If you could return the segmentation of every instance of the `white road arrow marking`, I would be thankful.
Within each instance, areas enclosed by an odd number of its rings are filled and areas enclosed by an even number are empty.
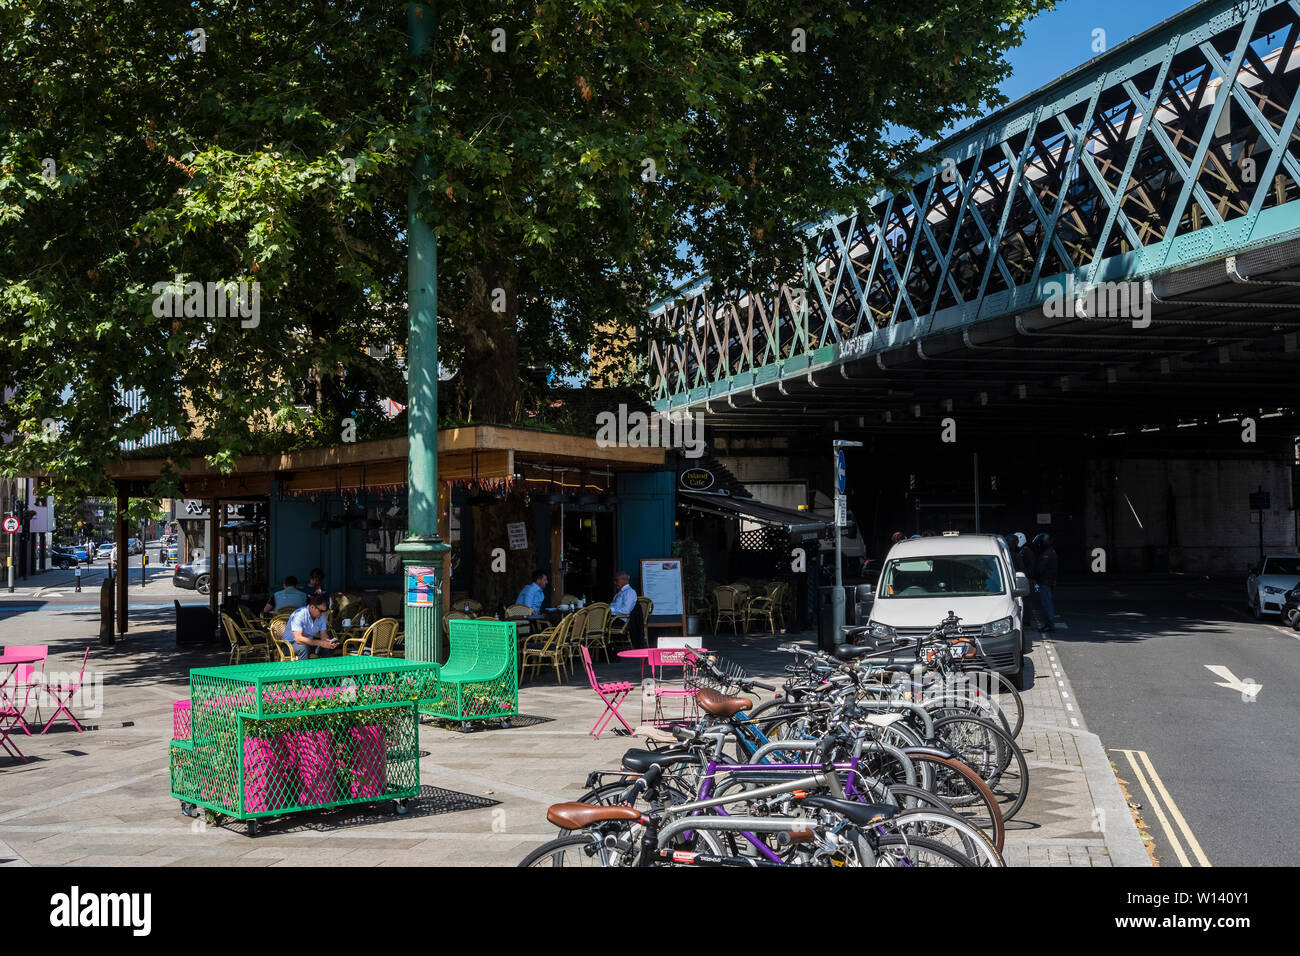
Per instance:
[[[1221,665],[1203,665],[1216,676],[1223,678],[1225,682],[1216,682],[1216,686],[1223,687],[1241,693],[1243,700],[1251,701],[1262,691],[1263,685],[1255,682],[1251,677],[1244,680],[1237,678],[1228,667]]]

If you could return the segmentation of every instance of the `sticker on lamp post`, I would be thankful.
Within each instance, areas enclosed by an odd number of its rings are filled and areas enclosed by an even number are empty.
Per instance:
[[[407,604],[419,606],[436,604],[438,597],[438,590],[436,569],[429,567],[413,567],[408,570],[407,581]]]

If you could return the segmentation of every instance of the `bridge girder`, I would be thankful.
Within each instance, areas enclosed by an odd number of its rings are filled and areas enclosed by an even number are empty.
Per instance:
[[[997,408],[1005,392],[1019,408],[1036,397],[1065,394],[1094,411],[1097,426],[1132,404],[1139,384],[1206,414],[1293,402],[1300,317],[1300,288],[1266,281],[1300,282],[1300,2],[1207,0],[1088,63],[940,145],[943,160],[900,194],[878,196],[870,207],[809,225],[802,286],[728,291],[696,281],[678,298],[652,310],[652,325],[666,335],[649,344],[652,391],[660,410],[714,410],[717,424],[762,428],[790,413],[897,417],[918,401],[934,410],[947,397],[958,407]],[[1130,283],[1144,299],[1151,324],[1056,314],[1064,298]],[[913,390],[906,401],[887,393],[898,388]]]

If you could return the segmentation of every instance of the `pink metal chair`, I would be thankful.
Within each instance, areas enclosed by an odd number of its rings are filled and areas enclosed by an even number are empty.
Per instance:
[[[31,689],[20,691],[22,685],[18,680],[10,681],[6,673],[0,685],[0,746],[15,756],[22,756],[10,750],[7,736],[14,726],[20,727],[26,735],[31,736],[25,717],[28,696]]]
[[[61,713],[65,713],[76,728],[79,733],[85,730],[66,706],[79,691],[83,683],[86,662],[91,647],[87,646],[84,654],[80,672],[74,684],[47,684],[46,689],[58,704],[56,711],[41,731],[42,734],[46,733]]]
[[[629,734],[633,731],[619,711],[619,706],[634,687],[630,682],[614,682],[601,684],[597,681],[589,650],[586,645],[578,645],[584,662],[590,685],[606,706],[597,722],[589,732],[597,739],[613,718],[617,717]]]
[[[40,722],[40,689],[44,684],[44,659],[48,654],[48,645],[7,645],[0,649],[0,656],[40,656],[42,660],[39,666],[40,677],[37,678],[37,666],[29,664],[18,665],[15,671],[15,682],[10,691],[12,700],[0,696],[0,718],[6,718],[12,723],[20,726],[27,735],[31,737],[26,718],[27,703],[35,692],[36,696],[36,722]]]

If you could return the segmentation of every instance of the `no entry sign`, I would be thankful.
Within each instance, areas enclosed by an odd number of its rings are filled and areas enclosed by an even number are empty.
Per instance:
[[[8,516],[3,519],[3,530],[8,533],[14,533],[18,531],[20,524],[19,519],[13,516]]]

